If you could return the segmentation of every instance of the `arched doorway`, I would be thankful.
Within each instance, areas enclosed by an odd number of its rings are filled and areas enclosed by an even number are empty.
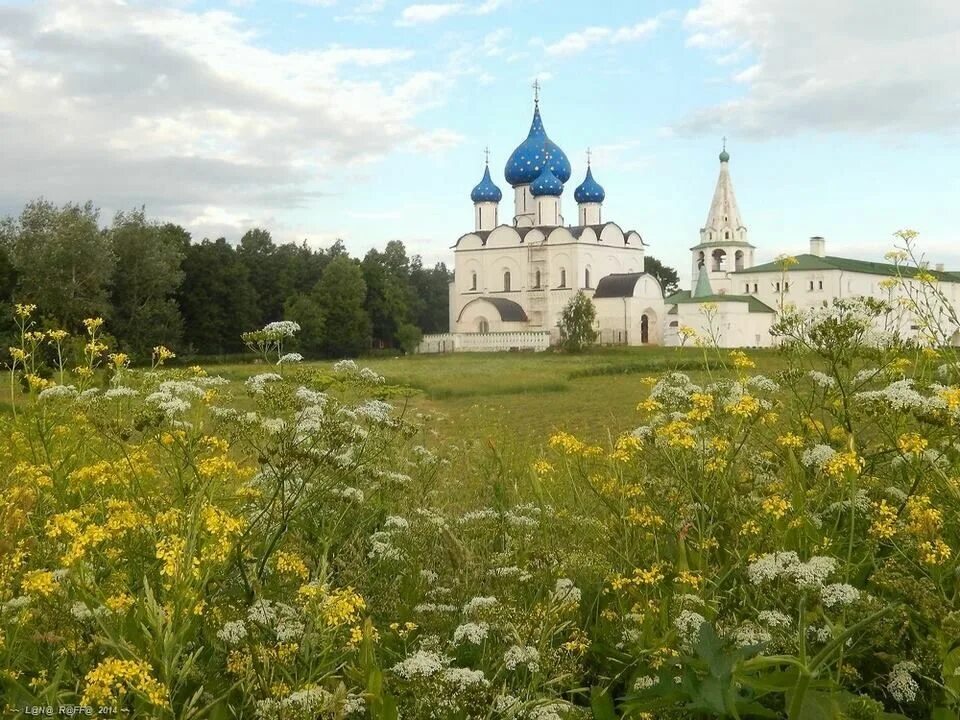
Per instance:
[[[649,320],[648,315],[644,314],[641,317],[640,329],[641,333],[641,344],[649,344]]]

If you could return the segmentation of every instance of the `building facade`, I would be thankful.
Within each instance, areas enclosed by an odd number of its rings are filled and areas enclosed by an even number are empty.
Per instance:
[[[690,248],[693,286],[665,298],[657,278],[645,271],[646,243],[638,232],[603,218],[604,189],[594,178],[589,156],[583,181],[575,188],[569,224],[562,203],[565,185],[573,174],[567,155],[546,134],[537,98],[527,138],[509,155],[503,175],[513,192],[512,206],[502,207],[503,193],[491,176],[488,160],[481,180],[473,190],[474,228],[454,243],[454,278],[449,287],[449,333],[425,336],[420,352],[543,350],[558,341],[561,311],[577,292],[584,292],[596,305],[598,341],[605,344],[652,345],[684,345],[695,335],[723,347],[766,347],[775,344],[770,331],[779,313],[789,306],[805,309],[827,305],[835,298],[878,297],[897,305],[899,290],[883,282],[900,273],[895,265],[828,256],[823,237],[811,237],[809,252],[795,256],[793,265],[781,262],[755,263],[755,251],[737,202],[730,171],[730,154],[723,148],[715,191],[697,244]],[[954,306],[960,308],[960,273],[931,271]],[[918,320],[901,311],[893,321],[904,336],[918,333]]]

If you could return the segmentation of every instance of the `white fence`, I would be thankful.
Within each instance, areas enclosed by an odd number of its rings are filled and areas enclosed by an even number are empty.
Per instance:
[[[450,333],[425,335],[417,349],[417,353],[478,352],[507,351],[521,351],[525,350],[540,351],[548,349],[550,345],[551,335],[550,331],[523,331],[517,332],[468,333]]]

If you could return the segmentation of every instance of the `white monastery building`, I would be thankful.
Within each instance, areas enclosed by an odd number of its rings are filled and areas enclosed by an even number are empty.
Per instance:
[[[424,336],[419,352],[542,350],[559,341],[559,323],[563,307],[580,290],[593,300],[597,313],[598,340],[603,344],[684,345],[691,331],[724,347],[766,347],[775,344],[770,332],[781,308],[791,305],[800,309],[825,306],[834,298],[869,296],[894,301],[893,291],[881,282],[899,273],[896,265],[827,256],[823,237],[810,238],[809,253],[794,256],[796,263],[786,267],[778,261],[754,265],[754,251],[735,196],[726,148],[719,155],[720,169],[713,198],[697,244],[691,248],[692,289],[665,296],[657,279],[645,271],[646,244],[640,233],[603,218],[604,190],[594,178],[588,155],[585,178],[572,193],[577,208],[568,210],[573,222],[568,223],[562,203],[564,189],[573,172],[566,154],[545,133],[537,96],[528,136],[508,158],[503,175],[513,192],[512,207],[502,208],[503,193],[490,176],[489,157],[480,183],[473,189],[474,229],[461,236],[454,245],[454,278],[449,287],[449,333]],[[934,274],[955,307],[960,306],[960,273],[944,273],[940,265]],[[897,319],[905,335],[918,328],[908,316]]]

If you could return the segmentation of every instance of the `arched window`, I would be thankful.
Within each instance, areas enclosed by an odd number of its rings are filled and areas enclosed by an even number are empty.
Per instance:
[[[697,267],[698,269],[704,265],[705,263],[705,255],[703,251],[700,251],[698,255],[697,263]]]
[[[511,290],[511,275],[509,271],[504,272],[503,285],[503,289],[507,292]]]
[[[743,251],[738,250],[735,254],[735,270],[740,271],[744,269],[744,255]]]
[[[713,250],[712,257],[713,261],[712,266],[712,272],[718,272],[726,270],[726,252],[721,249]]]
[[[541,272],[542,271],[538,270],[535,273],[535,288],[539,289],[541,286]]]
[[[588,267],[586,270],[585,268],[585,288],[589,289],[591,287],[590,282],[590,271]]]
[[[478,333],[489,333],[489,323],[485,318],[481,318],[478,322]]]
[[[649,317],[644,313],[641,317],[641,344],[649,344]]]
[[[471,277],[472,284],[470,289],[473,290],[477,290],[477,274],[476,272],[472,272]]]
[[[566,287],[566,273],[565,269],[561,269],[560,272],[560,282],[559,287],[564,288]]]
[[[730,239],[730,233],[729,231],[725,231],[725,239],[728,240]]]

